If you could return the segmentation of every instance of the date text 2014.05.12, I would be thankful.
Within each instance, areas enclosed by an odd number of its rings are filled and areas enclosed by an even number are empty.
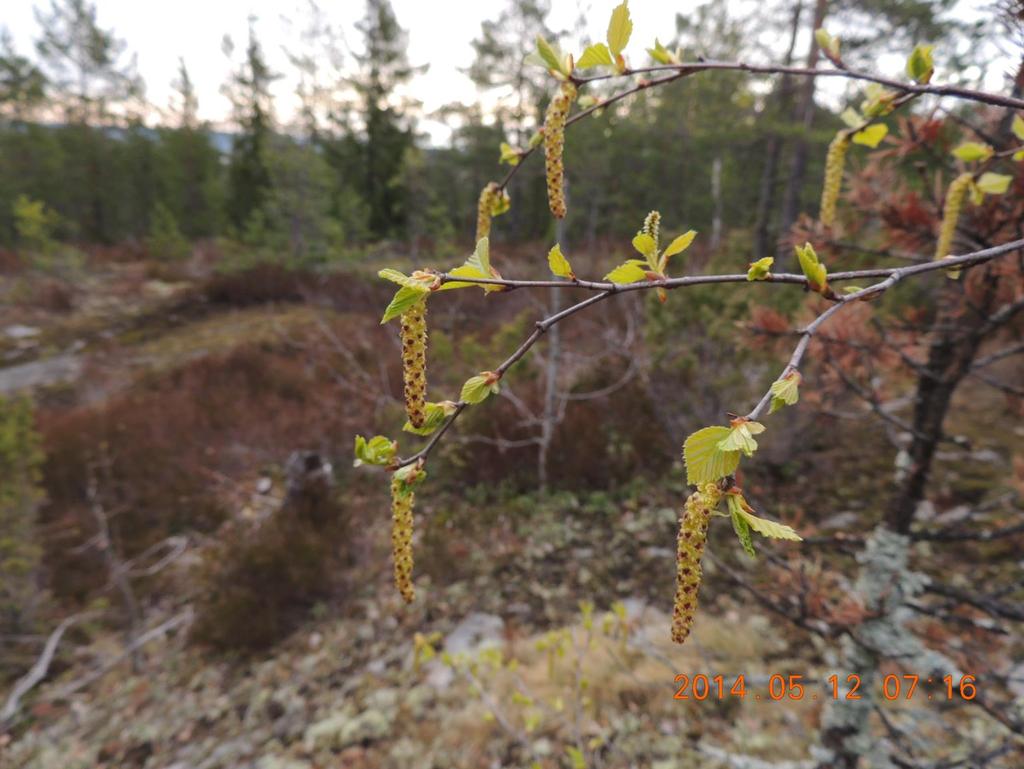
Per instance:
[[[811,699],[860,700],[864,694],[861,677],[855,673],[846,676],[832,675],[822,681],[810,681],[800,674],[776,674],[769,675],[763,691],[748,686],[745,675],[732,676],[696,674],[679,674],[674,679],[677,689],[673,699],[702,701],[709,699],[744,698],[751,696],[756,700],[778,701]],[[947,675],[940,678],[924,677],[914,674],[889,674],[880,679],[880,695],[890,701],[902,699],[971,700],[977,695],[976,677],[972,675]]]

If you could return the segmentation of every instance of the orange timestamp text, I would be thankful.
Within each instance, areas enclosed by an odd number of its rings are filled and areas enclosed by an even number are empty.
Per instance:
[[[781,701],[785,700],[824,699],[854,701],[862,699],[865,695],[861,676],[857,674],[842,676],[834,674],[823,680],[810,681],[800,674],[775,674],[768,675],[767,686],[748,688],[745,675],[732,676],[696,674],[680,674],[675,676],[676,691],[673,699],[703,701],[709,699],[745,698],[749,695],[756,700]],[[888,674],[879,681],[879,694],[888,701],[917,699],[940,700],[973,700],[977,695],[977,684],[975,675],[947,675],[940,678],[910,674]]]

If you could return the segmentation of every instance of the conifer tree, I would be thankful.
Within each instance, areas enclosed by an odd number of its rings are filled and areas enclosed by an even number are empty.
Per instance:
[[[245,58],[235,69],[222,90],[232,103],[235,122],[239,132],[232,145],[228,174],[227,214],[231,224],[239,230],[246,228],[255,216],[260,216],[271,187],[271,176],[267,160],[268,147],[273,130],[273,113],[271,85],[279,76],[271,70],[255,31],[255,18],[250,18]],[[230,57],[234,50],[233,42],[226,36],[223,43],[224,53]]]

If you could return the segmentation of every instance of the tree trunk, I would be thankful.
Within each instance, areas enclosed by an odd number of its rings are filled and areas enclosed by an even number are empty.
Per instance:
[[[945,286],[938,305],[940,309],[932,326],[933,335],[926,362],[919,373],[912,425],[912,439],[908,451],[912,464],[885,512],[882,522],[872,534],[858,558],[862,566],[855,593],[870,614],[857,628],[858,643],[845,637],[839,663],[845,674],[854,673],[861,675],[861,690],[867,693],[861,703],[839,702],[829,703],[823,716],[817,759],[817,769],[857,769],[865,744],[870,743],[870,692],[877,688],[877,671],[885,656],[902,650],[864,642],[871,633],[880,638],[901,638],[901,645],[916,650],[922,661],[910,667],[925,676],[936,663],[900,618],[910,596],[900,586],[914,582],[906,566],[910,550],[909,532],[919,503],[924,499],[936,449],[943,437],[943,425],[955,389],[968,374],[981,343],[991,330],[990,316],[998,299],[998,280],[989,276],[983,296],[973,298],[968,308],[962,280]],[[871,590],[862,589],[863,585],[873,586]],[[879,574],[886,578],[879,585]]]
[[[791,109],[792,89],[792,77],[783,74],[780,81],[777,104],[773,107],[765,110],[770,129],[765,148],[765,162],[762,172],[754,231],[754,258],[759,259],[769,255],[772,245],[769,223],[775,207],[775,198],[778,181],[778,167],[784,141],[771,124],[777,116],[785,113]],[[783,62],[786,67],[792,64],[803,8],[803,0],[799,0],[794,6],[789,45]]]
[[[716,251],[721,241],[722,231],[722,197],[721,190],[722,158],[719,156],[714,158],[712,165],[711,184],[711,189],[713,204],[712,232],[711,237],[710,247],[712,251]]]
[[[801,129],[796,138],[789,176],[784,196],[779,235],[780,243],[796,219],[799,210],[801,189],[805,178],[808,149],[807,135],[812,127],[815,113],[815,105],[814,98],[816,79],[808,76],[803,82],[795,118],[800,123]],[[811,42],[805,66],[813,69],[817,64],[820,52],[813,31],[822,27],[828,6],[828,0],[816,0],[812,28]]]

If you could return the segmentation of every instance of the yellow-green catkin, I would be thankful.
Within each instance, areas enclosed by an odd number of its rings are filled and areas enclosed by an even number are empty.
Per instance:
[[[973,174],[964,172],[951,182],[946,194],[935,255],[935,259],[941,259],[949,255],[951,251],[957,223],[965,196],[971,185],[973,178]],[[949,270],[950,277],[955,277],[959,276],[959,270]]]
[[[483,238],[489,236],[491,228],[492,213],[496,197],[498,194],[498,185],[494,182],[490,182],[481,191],[478,201],[478,213],[476,235],[476,242],[478,242]]]
[[[425,419],[426,387],[426,352],[427,342],[426,301],[420,301],[400,316],[404,390],[406,410],[409,421],[414,427],[421,427]]]
[[[555,218],[562,219],[566,214],[566,205],[564,185],[564,168],[563,161],[564,139],[566,122],[571,105],[576,98],[577,88],[570,82],[566,81],[562,83],[558,94],[551,100],[546,113],[544,127],[544,141],[548,198],[550,211]]]
[[[651,211],[645,219],[643,227],[641,231],[651,237],[654,241],[656,250],[660,249],[660,213],[657,211]]]
[[[412,491],[402,495],[402,482],[393,476],[391,483],[392,509],[392,528],[391,535],[395,585],[405,602],[410,603],[414,600],[415,594],[412,577],[413,563],[412,543],[413,531],[413,511],[415,495]]]
[[[706,483],[687,498],[681,518],[677,542],[677,582],[672,621],[672,640],[679,644],[684,643],[692,629],[697,607],[697,598],[702,580],[701,562],[707,538],[710,515],[721,499],[721,492],[716,483]]]
[[[827,152],[819,218],[822,223],[827,226],[832,226],[835,219],[845,163],[845,158],[851,142],[850,134],[846,131],[839,131],[830,144]]]

